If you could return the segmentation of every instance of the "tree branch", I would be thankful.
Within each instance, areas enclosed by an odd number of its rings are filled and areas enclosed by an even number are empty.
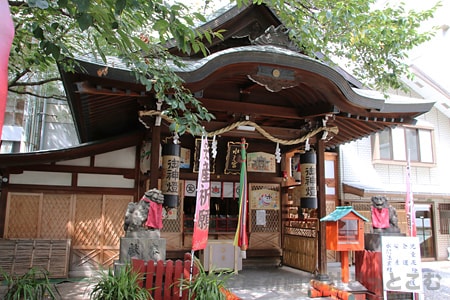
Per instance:
[[[33,86],[42,85],[51,82],[59,81],[62,79],[59,77],[55,77],[51,78],[48,78],[40,81],[30,82],[18,82],[18,81],[12,85],[8,86],[10,87],[15,86]]]
[[[28,3],[25,1],[8,1],[9,5],[9,6],[13,7],[28,6]]]
[[[16,85],[16,84],[20,79],[21,78],[30,71],[29,69],[25,69],[20,72],[21,73],[16,73],[16,76],[9,82],[8,83],[8,87],[11,87]]]
[[[46,96],[30,92],[26,91],[19,91],[12,89],[9,88],[8,91],[14,93],[22,95],[27,95],[32,96],[43,99],[51,99],[62,100],[66,101],[68,99],[63,95],[54,95]]]

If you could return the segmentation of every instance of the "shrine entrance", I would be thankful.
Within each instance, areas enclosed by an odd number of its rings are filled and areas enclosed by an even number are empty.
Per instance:
[[[283,264],[313,273],[319,270],[317,265],[318,257],[319,219],[317,209],[304,209],[300,208],[300,194],[301,182],[297,181],[286,187],[287,197],[284,206],[286,214],[283,215],[283,241],[282,245],[283,251]],[[325,179],[326,213],[328,214],[335,210],[338,202],[338,187],[337,183],[338,165],[338,153],[328,152],[325,155],[324,173]],[[335,251],[327,250],[327,262],[335,262],[339,260]],[[295,169],[290,175],[296,179]],[[295,156],[291,159],[295,161]]]

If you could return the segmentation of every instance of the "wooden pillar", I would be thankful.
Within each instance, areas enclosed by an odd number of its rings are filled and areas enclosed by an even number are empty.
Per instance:
[[[159,156],[160,152],[161,130],[160,123],[161,125],[161,116],[156,116],[155,124],[152,129],[151,157],[150,170],[150,188],[158,188],[159,171],[160,163],[160,158]],[[160,99],[157,103],[157,110],[161,112],[161,107],[162,103]]]
[[[326,216],[326,207],[325,174],[325,147],[323,139],[319,139],[317,143],[317,173],[318,213],[318,218],[320,219]],[[325,222],[319,222],[318,243],[318,263],[319,279],[324,279],[324,280],[328,278],[327,271],[327,262],[326,239],[326,226]]]
[[[2,192],[0,194],[0,220],[2,220],[2,222],[0,222],[0,238],[4,238],[5,230],[6,209],[7,207],[7,196],[9,192],[9,186],[8,188],[9,182],[9,173],[3,173],[1,178],[2,182],[0,183]]]

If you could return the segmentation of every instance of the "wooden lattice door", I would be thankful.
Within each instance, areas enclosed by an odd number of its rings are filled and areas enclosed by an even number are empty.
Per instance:
[[[276,250],[281,252],[280,214],[280,208],[281,204],[280,195],[280,184],[250,183],[249,188],[249,249],[268,249]]]
[[[133,200],[131,196],[95,195],[81,195],[76,195],[74,222],[72,240],[72,255],[71,270],[82,270],[95,268],[99,266],[108,267],[112,265],[114,260],[118,260],[120,241],[120,237],[124,237],[123,224],[124,215],[128,203]]]

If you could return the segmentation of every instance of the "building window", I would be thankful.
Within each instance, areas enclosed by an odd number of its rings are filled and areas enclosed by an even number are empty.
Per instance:
[[[20,151],[20,141],[1,141],[0,144],[0,153],[19,153]]]
[[[411,162],[430,163],[434,163],[434,154],[433,131],[432,129],[422,128],[408,127],[404,127],[388,128],[383,131],[378,133],[373,136],[373,156],[374,160],[397,161],[406,161],[409,153],[410,159]]]
[[[450,204],[439,204],[438,208],[439,212],[440,224],[440,233],[443,234],[450,234],[449,228],[450,218]]]
[[[339,227],[338,234],[338,243],[342,243],[346,244],[356,242],[360,241],[359,240],[358,220],[339,220],[338,223]]]
[[[388,129],[379,133],[379,141],[380,159],[387,160],[391,160],[392,158],[392,144],[391,131],[392,130]]]

